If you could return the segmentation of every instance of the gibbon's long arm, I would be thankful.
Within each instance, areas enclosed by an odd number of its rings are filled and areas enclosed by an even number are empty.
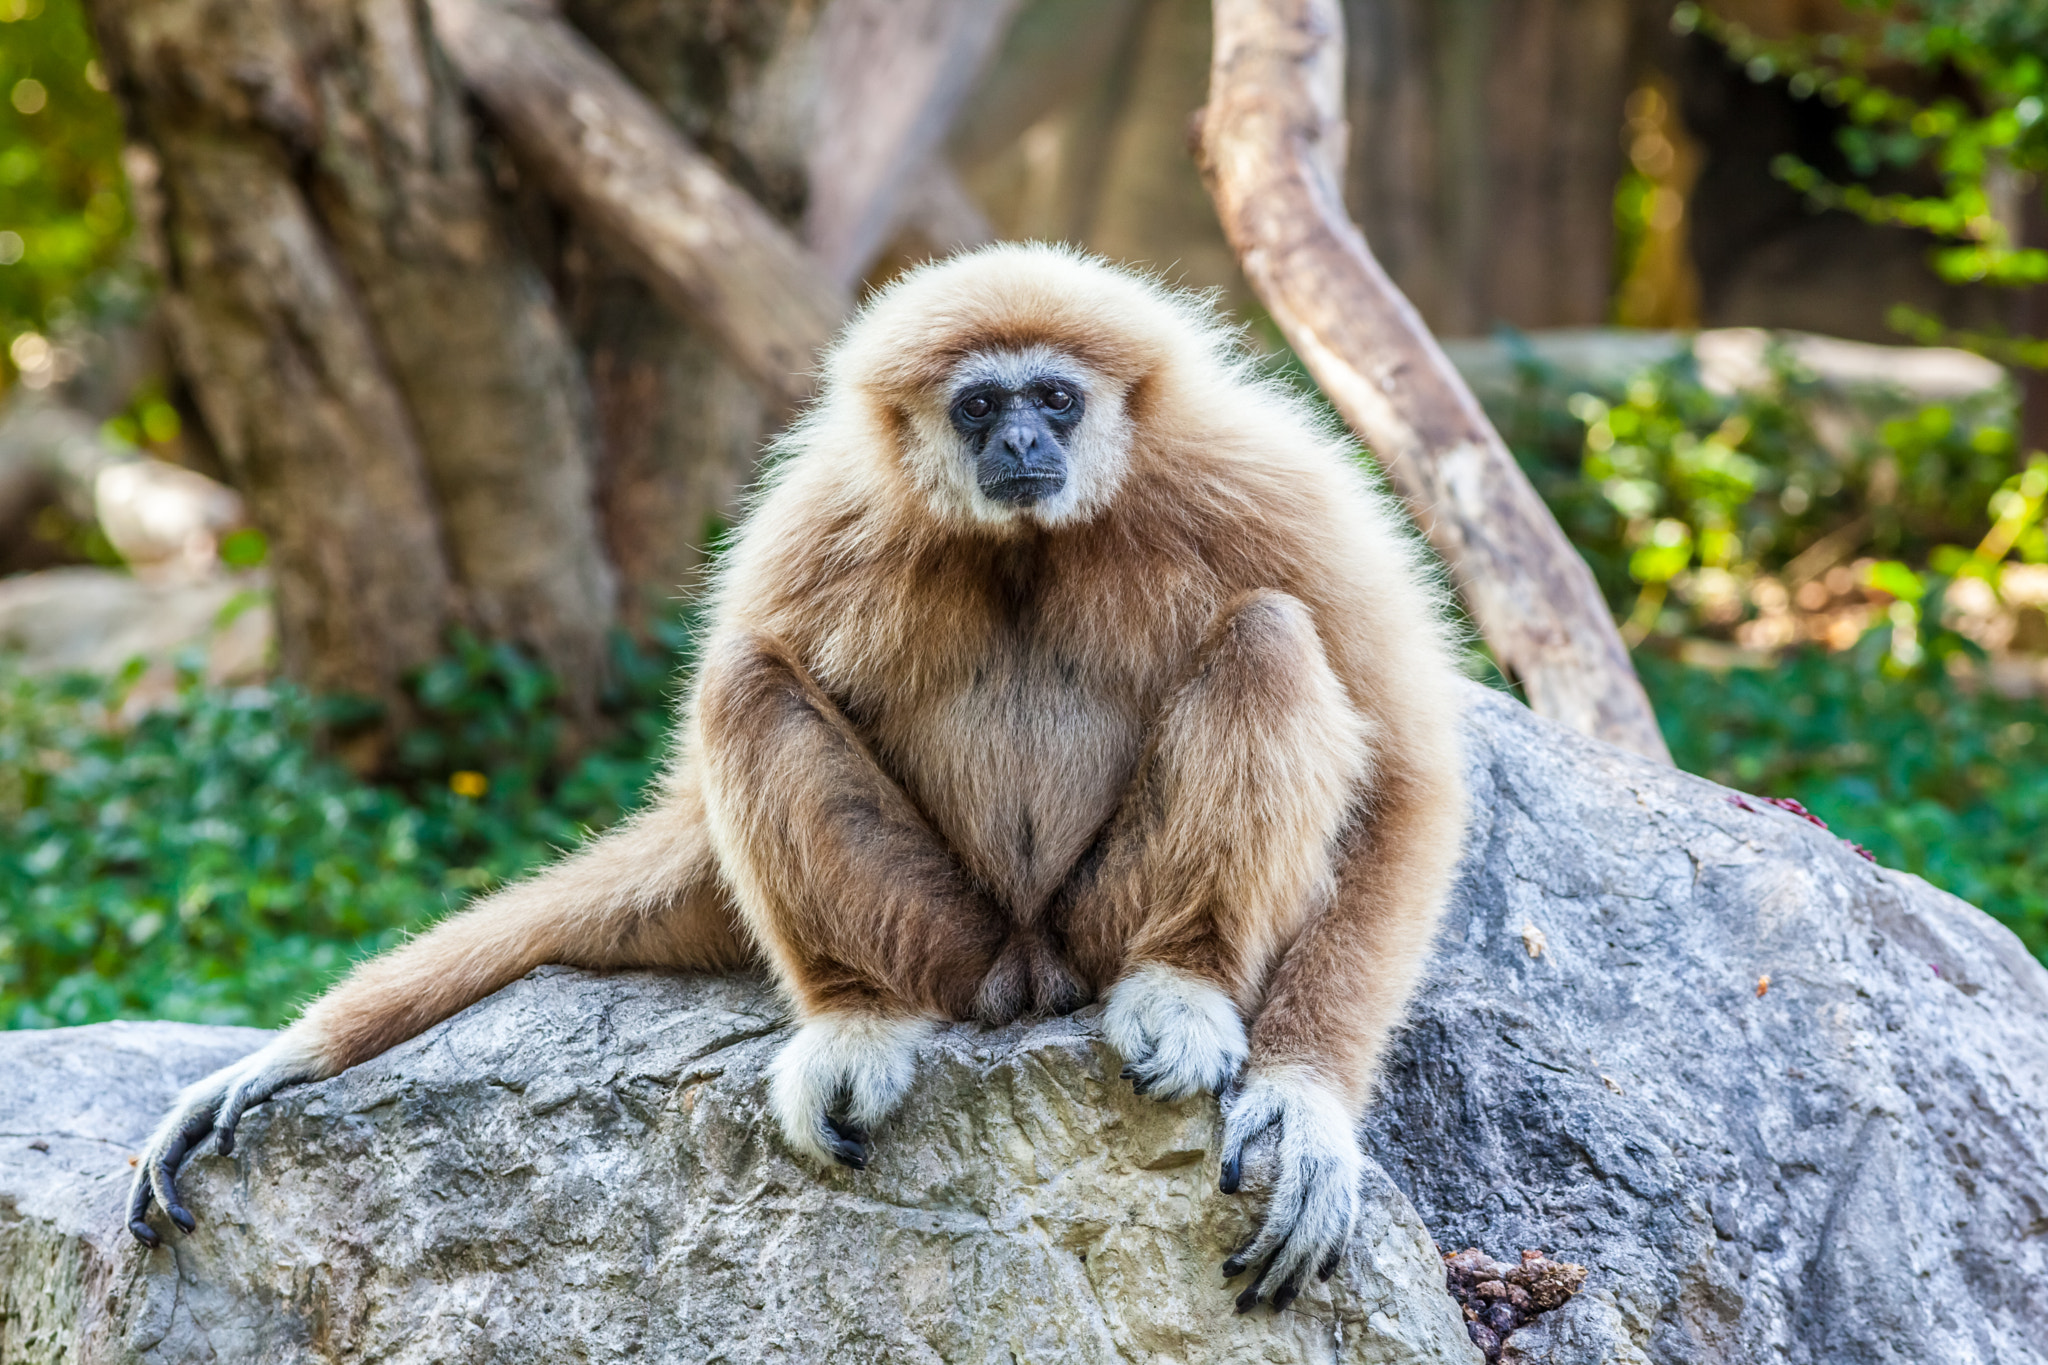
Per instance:
[[[1245,1086],[1227,1107],[1221,1159],[1221,1187],[1236,1192],[1250,1146],[1271,1141],[1276,1157],[1265,1217],[1257,1234],[1224,1263],[1226,1278],[1256,1269],[1237,1306],[1245,1312],[1267,1293],[1277,1309],[1293,1301],[1305,1271],[1331,1274],[1353,1221],[1361,1166],[1356,1131],[1386,1040],[1401,1018],[1423,966],[1459,847],[1464,797],[1460,783],[1412,762],[1396,749],[1378,756],[1378,772],[1361,819],[1346,833],[1334,902],[1307,925],[1281,961],[1254,1024]]]
[[[1004,917],[895,781],[880,767],[851,723],[787,648],[771,637],[737,629],[706,653],[696,707],[696,743],[710,827],[723,872],[747,923],[795,1005],[802,1027],[775,1065],[769,1099],[786,1136],[800,1151],[857,1167],[866,1164],[868,1132],[908,1088],[915,1047],[939,1020],[970,1018],[979,989],[1006,937]]]
[[[1291,1054],[1277,1060],[1262,1054],[1256,1029],[1248,1043],[1242,1017],[1259,1009],[1273,959],[1330,913],[1333,859],[1377,759],[1377,737],[1333,672],[1308,607],[1285,593],[1261,590],[1227,603],[1196,655],[1191,673],[1158,716],[1140,769],[1091,866],[1076,873],[1061,920],[1083,972],[1119,974],[1105,1007],[1104,1033],[1128,1063],[1123,1073],[1139,1091],[1169,1100],[1207,1089],[1224,1095],[1228,1114],[1249,1113],[1228,1089],[1250,1057],[1246,1092],[1256,1104],[1276,1088],[1286,1102],[1250,1132],[1284,1125],[1262,1226],[1228,1273],[1237,1274],[1255,1247],[1267,1268],[1238,1301],[1242,1312],[1268,1291],[1279,1308],[1293,1300],[1305,1271],[1333,1266],[1352,1228],[1362,1167],[1352,1123],[1328,1087],[1302,1086]],[[1235,1193],[1247,1134],[1223,1155],[1223,1189]],[[1359,977],[1347,984],[1347,996],[1369,995]]]
[[[153,1200],[186,1232],[195,1222],[178,1198],[174,1177],[185,1154],[210,1132],[217,1132],[219,1151],[229,1154],[241,1113],[289,1084],[328,1078],[405,1040],[546,963],[605,969],[636,967],[730,971],[753,956],[717,880],[696,785],[686,770],[672,775],[661,802],[541,873],[485,898],[399,948],[363,963],[313,1004],[271,1044],[185,1089],[151,1137],[138,1164],[129,1207],[129,1230],[148,1246],[160,1239],[145,1217]]]

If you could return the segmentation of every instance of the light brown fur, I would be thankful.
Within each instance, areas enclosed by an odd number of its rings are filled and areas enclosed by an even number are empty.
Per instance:
[[[1455,742],[1456,672],[1438,598],[1390,504],[1361,477],[1345,444],[1277,386],[1255,378],[1204,304],[1055,248],[997,248],[916,272],[876,300],[831,355],[819,404],[788,436],[710,598],[710,632],[671,773],[653,807],[558,866],[494,896],[348,977],[293,1026],[314,1075],[332,1074],[426,1027],[541,963],[727,969],[758,950],[803,1019],[1005,1019],[1101,996],[1148,963],[1215,984],[1250,1023],[1250,1075],[1309,1076],[1355,1118],[1422,965],[1461,844],[1466,812]],[[958,478],[945,386],[968,357],[1032,347],[1069,359],[1087,376],[1090,403],[1074,444],[1075,494],[1048,514],[993,515]]]

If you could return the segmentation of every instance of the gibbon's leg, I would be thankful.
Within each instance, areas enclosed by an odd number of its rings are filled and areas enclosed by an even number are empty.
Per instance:
[[[1244,594],[1223,607],[1196,655],[1191,673],[1164,705],[1123,805],[1063,894],[1059,917],[1069,950],[1090,980],[1111,980],[1103,1024],[1136,1088],[1165,1100],[1226,1087],[1248,1055],[1244,1018],[1254,1011],[1273,960],[1332,889],[1332,854],[1368,763],[1365,727],[1329,666],[1307,607],[1285,593],[1263,591]]]
[[[753,957],[717,878],[696,783],[686,771],[672,775],[661,801],[547,870],[485,898],[392,952],[362,962],[269,1045],[183,1090],[146,1145],[131,1192],[128,1227],[140,1241],[155,1247],[159,1236],[144,1219],[153,1199],[188,1233],[195,1221],[179,1200],[174,1178],[184,1155],[210,1132],[218,1132],[218,1151],[229,1154],[241,1114],[289,1084],[325,1079],[424,1030],[543,964],[558,963],[600,969],[636,967],[725,971]]]
[[[868,1158],[868,1133],[897,1103],[910,1084],[916,1047],[940,1019],[966,1019],[1006,933],[1003,915],[872,754],[846,717],[782,644],[761,634],[741,633],[715,647],[703,668],[695,716],[709,822],[723,872],[745,919],[794,1004],[801,1028],[773,1064],[769,1101],[784,1135],[795,1150],[859,1168]]]

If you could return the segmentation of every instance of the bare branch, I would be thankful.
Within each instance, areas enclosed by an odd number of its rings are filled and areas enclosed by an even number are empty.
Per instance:
[[[1645,755],[1670,761],[1655,718],[1596,583],[1413,307],[1387,276],[1344,207],[1337,174],[1343,163],[1343,27],[1339,0],[1215,0],[1215,41],[1209,104],[1201,117],[1199,153],[1205,180],[1247,278],[1332,402],[1375,454],[1451,569],[1483,637],[1538,713]]]
[[[784,405],[799,402],[811,392],[814,361],[850,308],[847,294],[796,239],[678,132],[659,109],[569,25],[546,9],[509,0],[429,0],[437,34],[458,71],[524,162],[543,178],[552,193],[604,235],[656,293],[713,332],[736,361]]]

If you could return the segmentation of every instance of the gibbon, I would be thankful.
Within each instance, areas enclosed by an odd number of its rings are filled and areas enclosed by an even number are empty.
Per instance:
[[[186,1089],[148,1144],[131,1197],[131,1231],[152,1247],[151,1200],[191,1231],[173,1179],[181,1158],[211,1130],[228,1153],[242,1112],[291,1083],[329,1077],[408,1038],[541,965],[722,970],[765,959],[799,1023],[770,1070],[769,1108],[793,1150],[862,1167],[874,1132],[913,1083],[919,1043],[946,1021],[1003,1022],[1104,1000],[1103,1029],[1136,1089],[1167,1101],[1207,1090],[1224,1096],[1220,1188],[1235,1193],[1255,1139],[1270,1177],[1257,1234],[1223,1264],[1226,1277],[1257,1270],[1237,1306],[1292,1301],[1306,1272],[1331,1273],[1353,1225],[1363,1162],[1355,1131],[1384,1041],[1403,1013],[1441,911],[1467,822],[1456,733],[1460,676],[1439,593],[1390,502],[1359,472],[1346,442],[1278,382],[1260,376],[1208,302],[1064,248],[1004,244],[922,267],[880,292],[826,358],[818,400],[784,438],[709,595],[708,634],[669,768],[648,808],[548,870],[493,895],[349,975],[263,1050]]]

